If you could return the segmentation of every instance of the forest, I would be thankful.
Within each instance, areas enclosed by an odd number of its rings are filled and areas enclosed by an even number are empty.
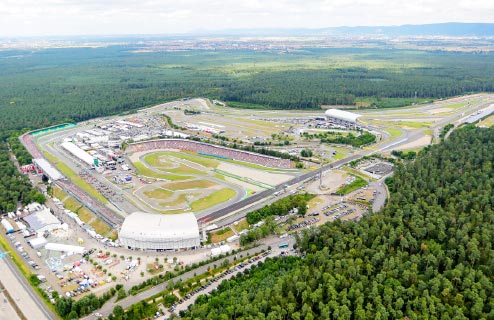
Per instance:
[[[387,207],[381,212],[364,217],[358,222],[334,222],[304,233],[297,241],[298,249],[305,253],[305,258],[270,259],[247,276],[242,274],[230,282],[224,282],[213,295],[200,298],[183,317],[190,319],[392,319],[494,319],[494,239],[494,192],[494,129],[479,129],[468,126],[452,133],[445,141],[418,154],[415,160],[397,166],[395,177],[387,180],[392,194]],[[63,122],[80,121],[95,117],[132,112],[138,108],[175,99],[200,96],[227,101],[230,105],[257,108],[299,109],[316,108],[326,104],[352,104],[370,107],[396,107],[419,101],[438,99],[473,92],[494,91],[494,53],[473,53],[372,49],[308,49],[290,53],[239,51],[207,51],[134,53],[135,47],[130,45],[93,48],[0,51],[0,208],[2,212],[14,210],[19,203],[44,202],[44,197],[33,189],[27,178],[19,173],[9,158],[7,140],[22,164],[30,159],[16,139],[17,133]],[[56,306],[62,314],[70,314],[74,305],[65,301]],[[91,303],[102,303],[91,296]],[[141,304],[137,314],[147,308]]]
[[[494,53],[470,53],[384,49],[306,49],[292,52],[220,51],[134,52],[140,48],[132,44],[94,48],[77,48],[0,51],[0,107],[2,111],[0,130],[38,128],[64,122],[80,121],[101,116],[131,112],[136,109],[158,103],[186,97],[204,97],[226,101],[232,106],[255,108],[298,109],[318,108],[322,105],[349,105],[373,107],[395,107],[423,101],[449,97],[474,92],[494,91]]]
[[[493,194],[494,182],[494,129],[482,129],[468,126],[452,133],[447,140],[420,153],[415,160],[397,166],[395,177],[387,182],[393,184],[391,197],[384,211],[363,217],[359,222],[332,222],[312,230],[305,230],[303,236],[297,238],[297,249],[306,254],[305,258],[291,257],[270,259],[245,275],[240,274],[231,281],[222,283],[212,295],[200,297],[181,318],[188,319],[494,319],[494,270],[492,266],[494,259],[494,198]]]
[[[26,204],[33,202],[44,203],[46,200],[44,196],[35,189],[32,186],[28,178],[20,173],[19,172],[9,157],[8,150],[8,145],[4,142],[0,140],[0,213],[15,211],[18,203]]]

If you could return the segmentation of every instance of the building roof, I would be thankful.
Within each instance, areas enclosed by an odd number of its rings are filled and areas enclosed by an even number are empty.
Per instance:
[[[362,116],[359,114],[354,113],[337,109],[327,109],[325,113],[326,116],[333,117],[342,120],[350,122],[356,123],[358,118]]]
[[[153,214],[141,212],[134,212],[125,218],[119,233],[119,237],[130,238],[142,240],[157,240],[180,239],[191,239],[199,237],[199,229],[196,217],[193,213],[175,214],[171,215],[157,214]]]
[[[39,167],[43,172],[46,176],[47,176],[53,181],[55,181],[63,178],[64,176],[45,159],[43,158],[35,158],[37,159],[33,159],[33,163]]]
[[[84,162],[89,165],[93,165],[94,163],[94,158],[85,151],[71,142],[65,142],[61,144],[61,146],[73,155],[75,156]]]
[[[49,225],[56,224],[61,226],[61,222],[52,214],[48,208],[46,208],[42,210],[34,213],[23,218],[28,223],[30,227],[37,231]]]
[[[28,242],[32,247],[36,249],[36,248],[40,248],[44,246],[47,242],[46,238],[42,237],[38,237],[30,240]]]
[[[69,253],[73,253],[82,254],[85,250],[85,248],[80,246],[69,245],[58,243],[47,243],[45,247],[46,250],[57,251],[61,251]]]

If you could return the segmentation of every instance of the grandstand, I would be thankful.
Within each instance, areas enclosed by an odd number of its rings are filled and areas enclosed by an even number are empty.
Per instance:
[[[358,118],[362,116],[359,114],[354,113],[337,109],[329,109],[325,111],[326,120],[329,122],[335,125],[337,125],[347,127],[354,127],[354,128],[358,126]]]
[[[56,181],[64,178],[64,176],[45,159],[43,158],[34,158],[32,161],[35,167],[40,171],[48,178],[52,181]]]
[[[127,153],[168,149],[190,151],[200,154],[204,154],[213,155],[217,157],[253,163],[268,167],[277,168],[282,168],[287,169],[291,168],[291,161],[288,159],[283,159],[246,151],[233,149],[190,140],[178,139],[161,139],[129,144],[126,149]]]
[[[152,214],[140,212],[135,212],[125,218],[119,233],[119,242],[126,248],[130,249],[153,250],[159,251],[164,250],[174,250],[192,248],[200,247],[200,237],[198,223],[193,213],[178,214],[174,215]]]

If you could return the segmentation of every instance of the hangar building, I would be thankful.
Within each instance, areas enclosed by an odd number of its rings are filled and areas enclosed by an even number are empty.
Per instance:
[[[325,111],[326,120],[329,122],[336,125],[347,127],[352,127],[354,128],[358,126],[358,118],[362,116],[359,114],[354,113],[337,109],[329,109]]]
[[[125,218],[119,233],[119,240],[122,245],[129,249],[156,250],[156,251],[167,250],[174,250],[200,247],[200,235],[197,220],[193,213],[176,214],[172,215],[154,214],[139,212],[135,212]]]
[[[42,234],[46,231],[50,232],[53,230],[61,228],[62,224],[58,218],[53,215],[50,211],[50,209],[46,207],[40,211],[31,214],[23,218],[29,225],[33,229],[39,234]]]

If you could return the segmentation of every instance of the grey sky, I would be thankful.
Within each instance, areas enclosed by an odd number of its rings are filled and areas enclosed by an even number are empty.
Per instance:
[[[165,34],[226,29],[259,28],[290,28],[295,27],[312,28],[336,26],[417,24],[443,22],[494,22],[494,0],[294,0],[222,0],[173,0],[0,0],[0,36],[64,35],[125,34]]]

